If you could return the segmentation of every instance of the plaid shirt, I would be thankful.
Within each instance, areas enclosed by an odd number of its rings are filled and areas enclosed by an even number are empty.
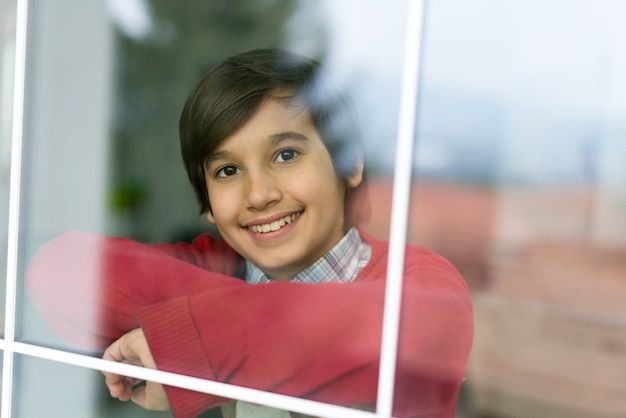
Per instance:
[[[358,274],[367,264],[370,258],[372,250],[370,245],[362,240],[356,228],[352,227],[348,232],[333,248],[319,259],[290,280],[292,282],[297,282],[313,284],[317,283],[328,282],[350,283],[355,279]],[[269,283],[271,280],[266,274],[247,260],[247,270],[246,281],[251,284]]]

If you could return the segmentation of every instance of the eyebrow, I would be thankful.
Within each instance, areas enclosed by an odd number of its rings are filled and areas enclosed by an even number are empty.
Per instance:
[[[277,146],[283,142],[290,140],[294,140],[304,142],[308,142],[309,138],[305,135],[301,133],[294,131],[286,131],[284,132],[276,133],[269,136],[267,139],[273,146]],[[221,159],[227,159],[230,153],[227,151],[216,151],[206,158],[204,162],[204,167],[207,168],[214,162]]]
[[[283,132],[274,134],[269,137],[270,141],[275,145],[277,145],[284,141],[291,140],[296,140],[300,141],[305,142],[309,141],[309,138],[303,134],[295,131],[287,131]]]

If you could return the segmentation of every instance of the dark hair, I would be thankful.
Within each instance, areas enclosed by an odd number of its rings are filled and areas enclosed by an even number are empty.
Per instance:
[[[220,142],[234,133],[246,123],[268,99],[300,99],[307,110],[331,157],[337,176],[345,183],[348,177],[355,172],[364,155],[362,141],[357,124],[346,97],[330,89],[319,62],[280,49],[259,49],[229,57],[207,73],[191,92],[184,107],[180,121],[180,137],[183,160],[203,213],[211,211],[203,164]],[[356,225],[369,215],[369,207],[366,201],[365,177],[359,187],[346,190],[346,226]]]

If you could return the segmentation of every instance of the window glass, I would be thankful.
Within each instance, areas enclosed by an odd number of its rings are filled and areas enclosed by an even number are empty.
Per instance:
[[[113,34],[104,3],[80,6],[79,2],[63,1],[53,6],[43,1],[29,4],[28,40],[23,142],[23,160],[21,218],[21,259],[24,263],[23,271],[34,254],[44,243],[68,230],[84,230],[96,233],[106,233],[107,202],[111,101],[113,86]],[[20,297],[19,301],[24,303],[24,316],[19,315],[22,304],[18,304],[18,323],[22,323],[24,341],[35,340],[50,346],[62,346],[55,335],[42,323],[40,315],[34,314],[28,297]]]
[[[626,196],[622,183],[626,177],[623,115],[626,110],[625,5],[619,0],[562,0],[513,2],[442,0],[427,2],[408,240],[441,253],[457,267],[471,291],[475,331],[472,351],[460,397],[458,416],[619,416],[626,408],[624,382],[626,263]],[[186,241],[204,231],[215,232],[198,209],[181,160],[178,141],[178,119],[187,94],[203,74],[222,58],[248,49],[269,46],[284,47],[322,60],[336,84],[351,96],[364,139],[372,213],[363,230],[380,239],[388,239],[404,38],[406,2],[342,1],[293,1],[163,2],[155,0],[108,1],[95,4],[67,0],[54,2],[30,1],[29,37],[21,217],[21,273],[38,249],[57,236],[73,229],[125,237],[147,243]],[[14,386],[16,416],[40,416],[43,410],[69,416],[141,416],[141,409],[109,399],[100,372],[19,355]],[[13,17],[9,1],[2,4],[3,27],[0,139],[0,194],[8,197],[10,111]],[[47,324],[59,318],[59,311],[35,311],[27,294],[18,295],[18,336],[21,341],[72,350]],[[400,343],[417,339],[407,314],[421,307],[413,297],[404,295]],[[423,364],[399,362],[404,380],[397,381],[399,394],[416,390],[412,372],[424,373]],[[76,260],[61,268],[83,268],[96,277],[102,266],[78,252]],[[81,281],[86,302],[107,293],[100,283]],[[5,269],[6,225],[0,228],[0,268]],[[98,318],[87,315],[78,323],[98,327]],[[62,298],[63,288],[42,297]],[[444,326],[435,335],[450,338]],[[437,370],[450,371],[451,362]]]
[[[4,312],[5,300],[5,287],[4,280],[6,268],[9,198],[11,143],[13,86],[15,43],[15,1],[4,1],[0,6],[0,30],[2,34],[0,41],[0,223],[0,276],[2,280],[0,287],[0,312]],[[0,332],[4,331],[4,319],[0,324]]]
[[[25,147],[27,151],[23,211],[25,259],[29,259],[45,243],[67,231],[77,229],[98,233],[128,237],[150,243],[171,242],[188,239],[212,227],[200,216],[179,155],[178,122],[183,103],[192,87],[209,68],[228,55],[265,45],[283,47],[320,59],[328,69],[334,84],[349,94],[364,136],[367,168],[373,179],[389,176],[393,171],[403,52],[405,2],[383,7],[373,2],[359,2],[359,7],[349,1],[333,3],[277,1],[273,2],[230,2],[215,6],[203,6],[206,10],[137,0],[130,2],[109,1],[99,6],[79,6],[68,0],[49,12],[46,4],[35,1],[31,8],[29,74],[33,83],[28,83]],[[386,239],[386,233],[373,223],[367,227],[375,235]],[[360,19],[345,19],[357,9]],[[381,23],[378,18],[383,13],[392,23]],[[74,37],[78,30],[86,36]]]
[[[626,411],[624,381],[626,267],[626,196],[624,189],[626,148],[624,118],[626,113],[625,50],[626,34],[622,23],[626,9],[620,1],[526,1],[514,2],[449,0],[428,2],[416,153],[409,241],[427,246],[449,258],[462,273],[472,292],[475,323],[474,343],[461,398],[461,416],[525,417],[530,416],[617,416]]]
[[[42,359],[36,357],[17,355],[16,360],[16,379],[20,382],[19,389],[14,392],[13,417],[56,416],[89,417],[97,418],[101,417],[140,418],[159,418],[172,417],[171,413],[146,411],[131,402],[122,403],[109,397],[101,372],[93,370]]]
[[[22,244],[23,270],[44,245],[60,235],[74,230],[133,239],[147,244],[186,242],[203,232],[216,232],[200,214],[180,156],[178,130],[180,114],[188,94],[206,71],[225,57],[254,48],[281,47],[318,59],[328,68],[331,83],[349,95],[365,144],[366,170],[374,183],[378,177],[390,180],[393,171],[402,68],[406,1],[384,5],[374,1],[246,1],[210,2],[200,5],[196,2],[110,1],[93,4],[67,0],[52,4],[31,0],[25,139],[25,177],[23,185]],[[59,298],[67,308],[78,299],[67,296],[67,292],[83,292],[86,308],[75,323],[66,324],[72,332],[101,325],[88,304],[108,291],[98,279],[100,273],[114,266],[103,267],[86,246],[77,248],[75,259],[58,266],[60,271],[79,271],[86,276],[73,289],[51,288],[38,296],[41,300]],[[64,312],[35,308],[33,293],[24,292],[19,298],[19,341],[99,356],[101,352],[63,341],[49,326],[57,321],[65,321]],[[101,398],[107,396],[97,373],[77,370],[72,382],[80,380],[88,402],[76,408],[104,408]],[[31,392],[26,373],[21,371],[16,382],[16,391]],[[387,239],[387,232],[374,224],[364,225],[376,237]],[[49,365],[61,380],[67,366]],[[22,399],[29,399],[24,393],[17,408],[29,408]],[[23,361],[25,371],[29,362],[41,362],[28,358]]]

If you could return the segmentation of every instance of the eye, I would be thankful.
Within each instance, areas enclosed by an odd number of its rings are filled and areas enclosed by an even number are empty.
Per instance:
[[[215,175],[220,178],[226,178],[232,176],[241,172],[240,169],[234,166],[224,166],[217,171]]]
[[[281,163],[283,163],[293,159],[297,157],[299,153],[299,152],[294,149],[289,148],[287,149],[280,150],[276,158],[276,162]]]

